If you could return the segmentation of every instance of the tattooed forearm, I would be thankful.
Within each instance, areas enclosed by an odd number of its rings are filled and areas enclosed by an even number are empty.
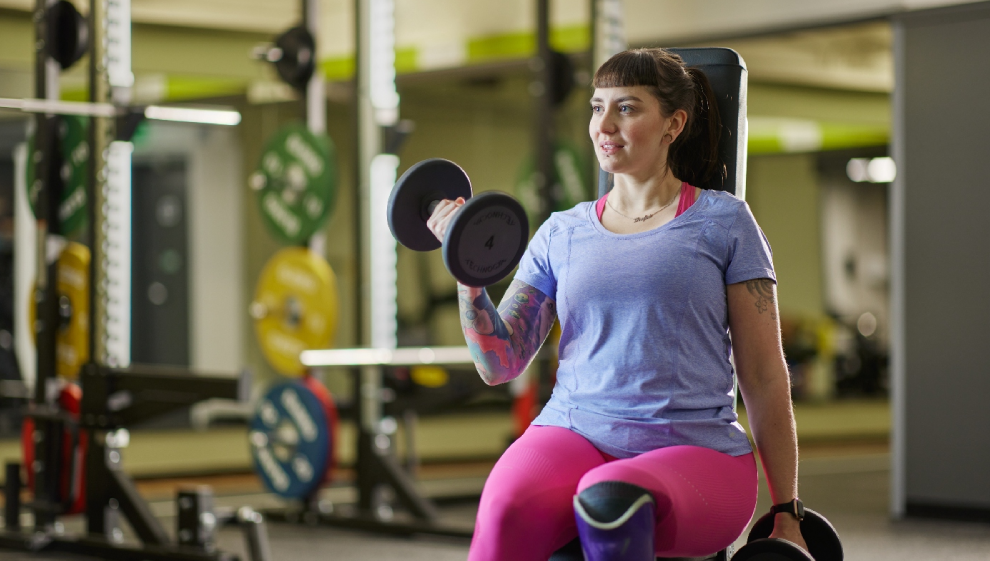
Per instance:
[[[458,289],[462,328],[479,372],[488,385],[497,384],[514,379],[526,368],[542,344],[556,316],[555,303],[537,289],[516,280],[510,286],[497,311],[484,290],[459,285]]]
[[[753,279],[745,283],[748,290],[755,298],[754,304],[760,314],[769,311],[771,319],[777,320],[777,310],[776,306],[773,281],[766,279]]]

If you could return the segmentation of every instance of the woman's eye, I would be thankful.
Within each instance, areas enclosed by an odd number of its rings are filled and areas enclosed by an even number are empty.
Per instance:
[[[592,106],[591,108],[592,112],[597,113],[601,113],[602,111],[602,110],[601,106]]]
[[[632,111],[632,107],[627,105],[624,105],[619,107],[621,113],[628,113]]]

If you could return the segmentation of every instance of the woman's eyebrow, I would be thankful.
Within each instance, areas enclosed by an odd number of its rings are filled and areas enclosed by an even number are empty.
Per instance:
[[[642,102],[642,99],[635,96],[624,96],[613,100],[613,103],[620,103],[628,101],[635,101]],[[592,103],[604,103],[603,99],[599,97],[594,97],[589,101]]]

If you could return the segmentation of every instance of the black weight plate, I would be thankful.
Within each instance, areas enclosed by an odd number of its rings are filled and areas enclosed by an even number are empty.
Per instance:
[[[68,69],[83,56],[88,48],[88,39],[89,31],[86,19],[79,13],[73,4],[65,0],[61,0],[49,7],[46,12],[49,39],[48,48],[49,55],[58,62],[62,69]]]
[[[764,538],[751,541],[745,545],[732,557],[732,561],[816,561],[811,557],[798,546],[786,540]]]
[[[444,199],[471,198],[472,192],[470,180],[464,170],[449,160],[435,158],[421,161],[409,168],[397,181],[389,197],[387,208],[388,225],[392,234],[403,246],[416,251],[430,251],[441,247],[441,243],[425,225],[429,217],[428,207],[431,202]]]
[[[445,264],[453,276],[464,285],[476,287],[490,286],[503,278],[517,265],[525,250],[528,239],[528,221],[524,209],[514,198],[500,192],[485,192],[471,199],[464,205],[446,233],[442,251]]]
[[[275,44],[282,52],[281,58],[274,63],[278,74],[285,82],[294,87],[301,90],[305,88],[315,70],[316,58],[315,42],[313,37],[305,27],[294,27],[287,30],[276,39]]]
[[[817,561],[842,561],[844,556],[841,542],[835,529],[825,517],[813,510],[805,508],[805,517],[801,524],[801,531],[812,557]],[[773,529],[773,516],[768,513],[759,519],[752,528],[747,538],[748,542],[769,537]]]

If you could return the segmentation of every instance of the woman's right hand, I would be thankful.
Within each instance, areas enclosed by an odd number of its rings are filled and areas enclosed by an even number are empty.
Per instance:
[[[438,204],[430,218],[427,221],[427,227],[441,243],[443,242],[448,228],[453,219],[460,210],[466,201],[463,197],[459,197],[455,200],[443,200]]]

